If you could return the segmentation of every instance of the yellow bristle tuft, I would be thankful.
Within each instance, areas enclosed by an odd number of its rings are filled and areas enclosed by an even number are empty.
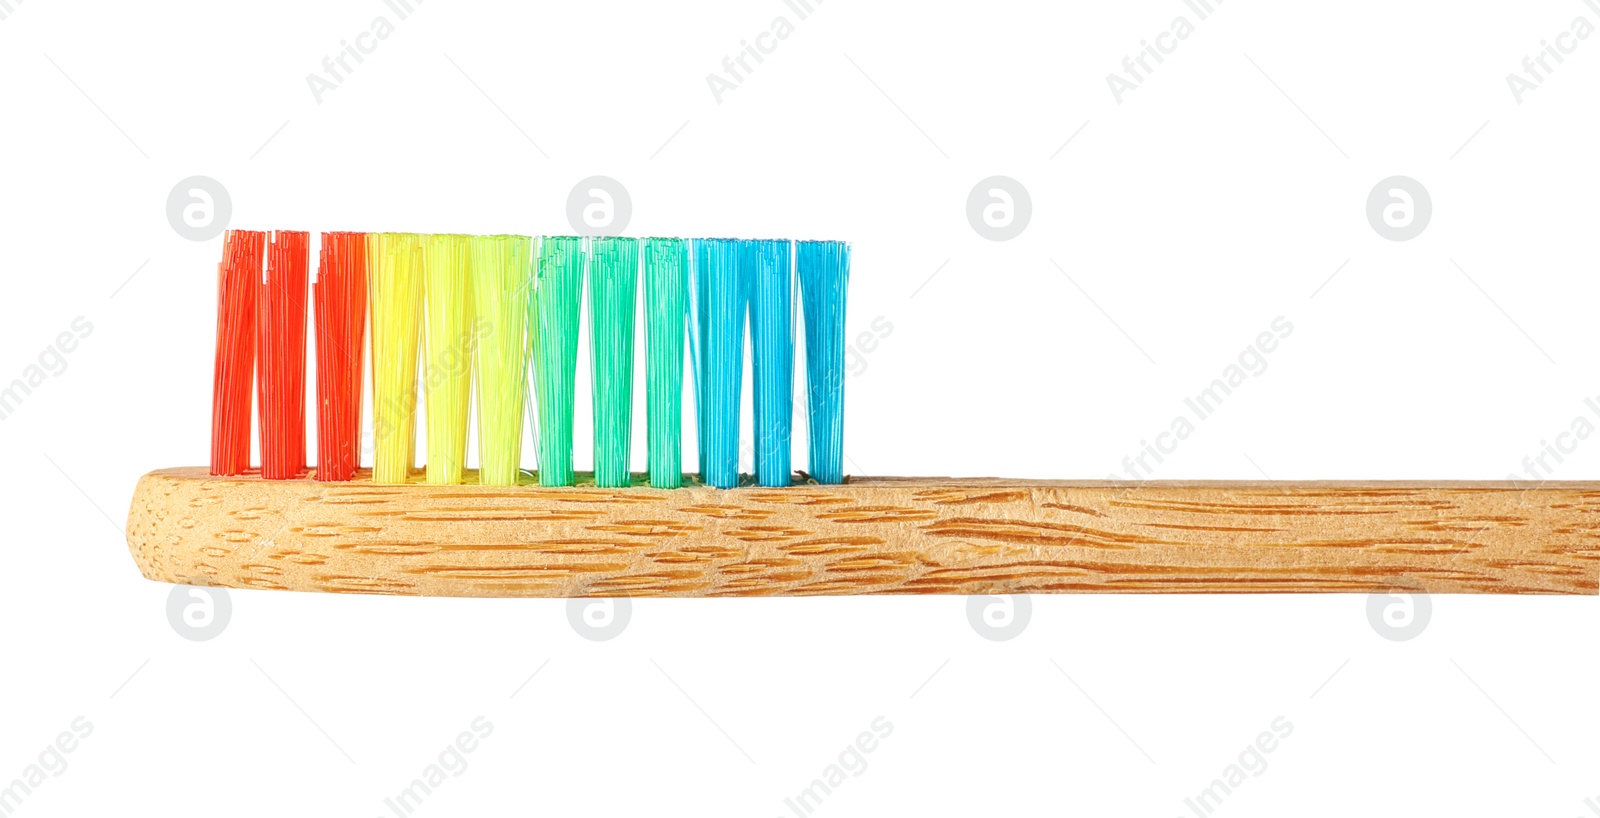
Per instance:
[[[426,295],[425,352],[423,372],[427,425],[426,470],[428,484],[460,484],[463,477],[470,405],[471,360],[479,334],[470,293],[469,268],[469,237],[460,235],[433,235],[422,238],[424,287]]]
[[[413,234],[369,234],[368,239],[368,269],[371,334],[374,435],[375,446],[373,480],[378,483],[405,483],[415,464],[418,350],[422,324],[423,284],[420,236]]]
[[[534,296],[531,274],[534,240],[525,236],[485,236],[471,238],[470,286],[479,333],[474,360],[477,381],[480,465],[480,482],[485,485],[513,486],[519,481],[523,417],[530,349],[529,306]]]

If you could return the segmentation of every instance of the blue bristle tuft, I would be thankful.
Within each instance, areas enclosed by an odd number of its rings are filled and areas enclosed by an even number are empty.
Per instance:
[[[846,294],[849,276],[850,248],[849,243],[834,241],[799,241],[797,245],[797,273],[800,285],[805,337],[809,431],[809,468],[811,476],[823,485],[843,483],[843,425]]]
[[[751,282],[750,323],[753,363],[753,389],[756,477],[760,486],[779,487],[790,485],[792,420],[793,416],[794,323],[793,306],[794,277],[791,262],[791,243],[786,240],[745,241],[744,260]]]
[[[645,280],[648,437],[650,485],[657,488],[679,488],[682,483],[681,443],[684,357],[689,291],[689,245],[679,238],[651,238],[644,245],[644,276]]]
[[[741,261],[742,242],[731,239],[695,240],[694,288],[696,325],[697,403],[701,481],[716,488],[734,488],[738,483],[739,430],[744,338],[749,298],[749,278]]]

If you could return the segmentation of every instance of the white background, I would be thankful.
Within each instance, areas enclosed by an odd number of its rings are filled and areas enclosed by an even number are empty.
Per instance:
[[[79,315],[94,331],[0,427],[6,555],[0,575],[0,786],[21,773],[79,715],[95,729],[17,809],[23,815],[102,814],[153,804],[174,813],[375,815],[479,715],[495,730],[416,815],[567,813],[776,815],[880,715],[895,729],[815,815],[935,813],[1193,815],[1185,805],[1281,715],[1295,730],[1215,814],[1592,815],[1583,799],[1600,799],[1599,612],[1595,599],[1434,597],[1432,621],[1418,639],[1392,643],[1373,631],[1363,596],[1035,597],[1025,632],[1006,643],[979,638],[960,598],[635,601],[628,629],[609,643],[581,638],[561,601],[402,599],[234,591],[230,626],[210,643],[180,639],[164,615],[169,588],[139,578],[119,531],[140,473],[207,462],[216,265],[222,242],[181,239],[163,212],[174,183],[200,173],[228,187],[236,228],[568,233],[564,202],[576,180],[599,173],[622,181],[634,199],[629,235],[783,236],[852,239],[851,335],[881,317],[894,327],[848,379],[847,471],[870,474],[1104,478],[1167,424],[1278,315],[1295,329],[1254,376],[1162,464],[1155,478],[1505,478],[1573,422],[1600,391],[1595,242],[1600,35],[1590,37],[1518,104],[1504,78],[1580,16],[1600,20],[1581,0],[1505,4],[1228,2],[1202,23],[1182,2],[925,4],[830,0],[803,22],[781,1],[500,4],[428,0],[318,105],[305,77],[389,8],[378,0],[228,4],[17,1],[0,28],[0,254],[5,266],[0,383],[16,377]],[[1011,175],[1032,194],[1033,222],[1015,241],[987,242],[967,224],[964,201],[979,178]],[[1416,240],[1391,243],[1367,224],[1364,201],[1378,179],[1413,176],[1432,193],[1433,221]],[[705,77],[782,14],[797,30],[718,105]],[[1119,105],[1105,79],[1181,14],[1197,30]],[[1600,442],[1590,439],[1548,476],[1590,480],[1600,473]]]

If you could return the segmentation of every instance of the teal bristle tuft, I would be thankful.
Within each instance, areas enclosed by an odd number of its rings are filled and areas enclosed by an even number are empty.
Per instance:
[[[742,242],[731,239],[695,240],[694,282],[696,325],[697,400],[701,481],[716,488],[734,488],[738,482],[739,428],[744,337],[749,296],[749,279],[741,262]]]
[[[575,400],[575,379],[585,255],[582,237],[563,236],[543,238],[537,266],[536,294],[530,316],[533,326],[538,415],[539,485],[548,487],[573,485],[573,419]]]
[[[689,272],[688,245],[682,238],[652,238],[645,241],[644,261],[646,325],[648,466],[651,486],[657,488],[679,488],[682,482],[681,444],[683,379]]]
[[[794,325],[793,306],[794,277],[791,262],[791,243],[785,240],[745,241],[744,261],[751,284],[750,329],[753,363],[753,394],[756,478],[760,486],[783,487],[791,484],[791,445],[793,410]]]
[[[608,238],[593,238],[590,256],[590,321],[594,424],[594,477],[596,486],[602,488],[621,488],[630,485],[629,458],[630,454],[634,365],[634,333],[638,271],[638,240],[633,238]]]
[[[810,475],[821,484],[843,483],[843,442],[844,365],[846,297],[850,263],[849,243],[834,241],[802,241],[797,243],[797,271],[801,292],[806,352]]]

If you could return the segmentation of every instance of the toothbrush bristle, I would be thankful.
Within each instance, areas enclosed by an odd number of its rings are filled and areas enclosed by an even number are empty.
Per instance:
[[[590,321],[594,424],[594,477],[597,488],[626,488],[630,483],[629,459],[631,450],[631,432],[634,371],[634,332],[638,270],[638,240],[631,238],[595,238],[591,250]]]
[[[822,484],[843,483],[843,413],[846,294],[850,268],[850,247],[848,243],[835,241],[802,241],[797,244],[796,265],[801,294],[806,353],[809,447],[808,467],[812,477]]]
[[[534,241],[527,236],[473,236],[469,241],[469,278],[475,317],[475,347],[473,356],[478,402],[479,478],[482,485],[509,486],[518,482],[529,355],[531,343],[529,313],[534,296],[531,274]]]
[[[415,462],[418,350],[422,323],[423,299],[419,236],[415,234],[370,234],[368,241],[368,265],[373,367],[374,439],[375,443],[373,477],[376,483],[395,484],[406,483]]]
[[[739,429],[744,339],[751,277],[742,261],[742,242],[731,239],[696,240],[696,262],[694,268],[697,324],[698,400],[701,481],[716,488],[734,488],[738,483]]]
[[[271,235],[265,272],[258,295],[257,352],[260,366],[257,379],[262,475],[263,479],[292,479],[300,476],[306,468],[305,413],[305,385],[309,234],[301,231],[276,231]]]
[[[349,481],[360,464],[361,409],[367,318],[367,234],[336,232],[322,234],[317,275],[313,285],[316,329],[318,452],[316,479],[320,481]]]
[[[793,300],[794,278],[791,263],[791,244],[787,241],[749,241],[746,246],[746,262],[751,272],[750,332],[752,349],[753,399],[755,435],[755,463],[757,482],[764,487],[790,486],[791,441],[793,410],[793,363],[794,351]]]
[[[249,469],[252,396],[256,343],[257,303],[266,233],[258,231],[229,230],[224,240],[223,258],[218,267],[218,298],[210,472],[214,475],[238,475]]]
[[[538,473],[540,486],[568,486],[573,484],[573,419],[575,399],[575,382],[584,264],[583,238],[564,236],[544,238],[540,249],[532,320],[536,327],[534,349],[538,419]]]
[[[646,313],[647,401],[648,466],[651,486],[657,488],[678,488],[682,481],[681,444],[682,400],[689,269],[687,243],[674,237],[646,239],[644,264]]]
[[[310,233],[229,230],[219,267],[210,472],[219,476],[244,475],[250,468],[252,411],[259,418],[262,479],[285,480],[306,475],[306,321],[315,316],[317,448],[314,479],[348,482],[361,467],[363,387],[371,384],[374,483],[407,484],[418,467],[418,409],[425,409],[426,483],[445,485],[468,483],[466,449],[476,402],[479,485],[511,487],[520,483],[524,412],[531,421],[540,486],[575,486],[574,435],[578,351],[588,286],[595,488],[631,487],[636,339],[642,285],[649,485],[676,489],[685,483],[682,452],[685,353],[692,367],[699,483],[720,489],[740,485],[744,344],[751,344],[755,483],[770,488],[792,484],[796,334],[804,332],[810,478],[824,484],[843,482],[844,333],[851,246],[837,241],[753,240],[323,232],[315,274],[310,274]]]
[[[426,405],[426,482],[433,484],[461,484],[464,473],[470,404],[471,359],[474,343],[472,301],[470,291],[468,236],[432,235],[423,238],[423,269],[426,310],[423,377]]]

